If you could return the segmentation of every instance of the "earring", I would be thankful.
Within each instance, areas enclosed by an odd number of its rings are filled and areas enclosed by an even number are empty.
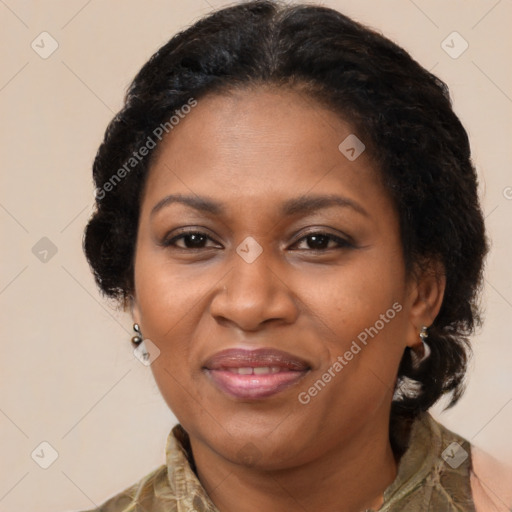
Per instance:
[[[430,346],[425,341],[428,337],[428,330],[427,332],[428,327],[423,325],[421,331],[419,335],[421,339],[424,349],[424,354],[421,360],[422,361],[426,359],[430,356],[431,352]]]
[[[414,351],[411,351],[412,360],[414,368],[418,368],[422,362],[428,358],[431,354],[431,350],[429,346],[425,341],[428,337],[427,326],[422,326],[419,336],[421,340],[423,347],[423,354],[420,358]]]
[[[411,399],[417,397],[420,392],[422,388],[422,384],[420,382],[410,378],[406,376],[398,377],[392,401],[400,402],[406,399],[406,398]]]
[[[133,325],[133,329],[137,334],[131,338],[131,341],[137,348],[142,341],[143,341],[143,337],[140,328],[139,324],[135,323]]]

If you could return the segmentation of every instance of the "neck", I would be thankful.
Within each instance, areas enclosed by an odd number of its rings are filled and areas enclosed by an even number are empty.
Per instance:
[[[338,510],[345,512],[360,512],[369,508],[378,509],[382,504],[384,491],[396,477],[397,466],[389,441],[388,422],[376,429],[376,424],[361,430],[357,436],[304,464],[285,469],[269,470],[232,463],[196,440],[191,441],[199,479],[218,509],[224,512],[238,512],[242,507],[245,512],[274,512],[297,509],[312,510],[319,512]]]

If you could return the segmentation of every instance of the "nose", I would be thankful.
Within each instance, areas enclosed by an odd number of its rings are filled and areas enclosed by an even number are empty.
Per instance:
[[[271,322],[278,324],[291,324],[296,320],[298,313],[298,303],[294,296],[291,284],[284,273],[281,266],[273,263],[268,255],[269,251],[264,251],[256,260],[249,263],[242,258],[237,253],[233,253],[231,269],[219,285],[219,290],[214,296],[210,305],[210,312],[217,321],[224,324],[228,323],[233,324],[243,331],[258,331]]]

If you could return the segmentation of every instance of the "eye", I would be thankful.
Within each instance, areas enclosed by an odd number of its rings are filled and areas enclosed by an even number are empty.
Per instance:
[[[219,244],[215,242],[206,234],[202,232],[192,231],[188,232],[183,232],[180,234],[169,239],[163,240],[162,245],[166,247],[175,247],[181,249],[201,249],[215,247],[219,247]],[[209,241],[214,243],[214,245],[209,247],[206,245]]]
[[[321,232],[313,232],[303,237],[294,244],[295,246],[302,245],[302,247],[296,247],[295,250],[302,250],[325,251],[331,249],[339,249],[353,247],[355,246],[348,241],[332,234]],[[306,247],[303,247],[305,243]]]

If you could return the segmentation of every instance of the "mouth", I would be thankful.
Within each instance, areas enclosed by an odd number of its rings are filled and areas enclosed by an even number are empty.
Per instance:
[[[311,367],[307,362],[288,353],[272,349],[258,349],[254,350],[238,349],[228,349],[218,353],[206,361],[202,369],[220,391],[234,398],[256,400],[270,397],[277,394],[294,385],[310,371]]]

